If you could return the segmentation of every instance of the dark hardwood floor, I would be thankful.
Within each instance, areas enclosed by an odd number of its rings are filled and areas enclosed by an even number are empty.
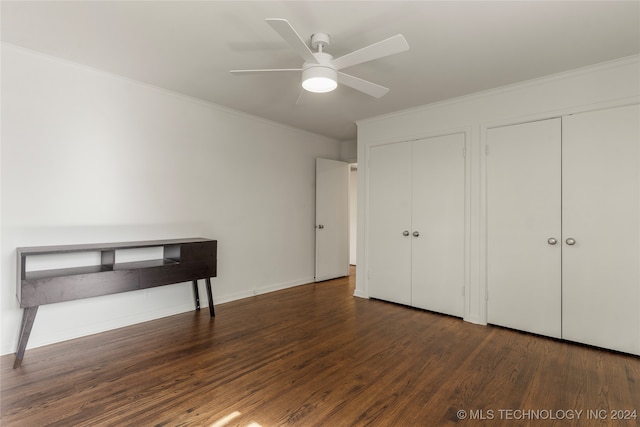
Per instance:
[[[498,328],[474,325],[454,318],[379,301],[353,298],[353,277],[306,285],[216,306],[216,318],[210,319],[208,310],[183,314],[27,351],[22,367],[13,371],[13,355],[1,357],[1,425],[6,426],[275,426],[282,425],[315,426],[476,426],[640,426],[640,358]]]

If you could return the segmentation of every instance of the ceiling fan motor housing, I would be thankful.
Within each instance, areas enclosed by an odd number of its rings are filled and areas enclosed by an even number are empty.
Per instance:
[[[302,86],[309,91],[318,93],[329,92],[335,89],[337,85],[337,72],[335,68],[331,63],[333,57],[329,54],[321,52],[312,53],[319,63],[313,63],[305,62],[302,67]]]
[[[325,47],[330,45],[330,37],[328,34],[322,33],[315,33],[311,35],[311,46],[313,49],[320,50]]]

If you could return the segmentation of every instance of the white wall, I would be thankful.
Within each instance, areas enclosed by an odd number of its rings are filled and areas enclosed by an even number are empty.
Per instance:
[[[27,246],[192,237],[206,237],[218,240],[218,278],[214,279],[214,300],[219,303],[275,289],[314,281],[315,157],[339,159],[341,148],[337,141],[270,122],[68,62],[2,44],[1,212],[2,216],[0,264],[2,323],[1,354],[14,353],[21,315],[16,296],[15,247]],[[179,284],[160,288],[44,306],[39,310],[29,343],[29,348],[194,309],[190,284]]]
[[[635,56],[603,64],[426,106],[357,122],[358,128],[358,162],[359,168],[358,213],[357,296],[367,297],[367,204],[368,184],[367,167],[370,147],[377,145],[457,132],[465,132],[469,149],[467,150],[466,231],[467,253],[465,271],[465,320],[476,323],[486,323],[486,279],[485,234],[484,179],[485,157],[483,153],[486,129],[490,127],[540,119],[591,110],[640,102],[640,74],[639,57]]]
[[[340,156],[340,160],[350,163],[357,163],[357,140],[350,140],[348,141],[342,141],[340,150],[341,150]]]

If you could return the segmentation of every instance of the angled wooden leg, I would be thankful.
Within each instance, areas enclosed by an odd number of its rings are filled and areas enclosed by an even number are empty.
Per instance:
[[[193,290],[195,302],[195,308],[196,310],[200,310],[200,299],[199,295],[198,284],[197,280],[193,280],[192,282],[193,286]]]
[[[16,353],[16,357],[13,368],[17,368],[20,367],[23,359],[27,344],[35,319],[38,308],[38,306],[30,307],[24,308],[22,321],[19,336],[18,347]]]
[[[205,279],[206,284],[208,300],[209,304],[210,316],[215,318],[215,314],[214,307],[212,293],[211,285],[211,281],[210,277]]]

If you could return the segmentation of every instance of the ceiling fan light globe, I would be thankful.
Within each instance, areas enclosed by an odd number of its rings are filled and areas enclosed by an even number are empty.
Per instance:
[[[303,88],[308,91],[318,93],[324,93],[329,92],[335,90],[337,86],[336,82],[328,78],[322,77],[313,77],[306,80],[302,83]]]
[[[303,70],[302,79],[302,85],[305,90],[316,93],[323,93],[330,92],[336,89],[337,85],[337,74],[335,70],[328,67],[317,66],[315,67],[311,67]]]

